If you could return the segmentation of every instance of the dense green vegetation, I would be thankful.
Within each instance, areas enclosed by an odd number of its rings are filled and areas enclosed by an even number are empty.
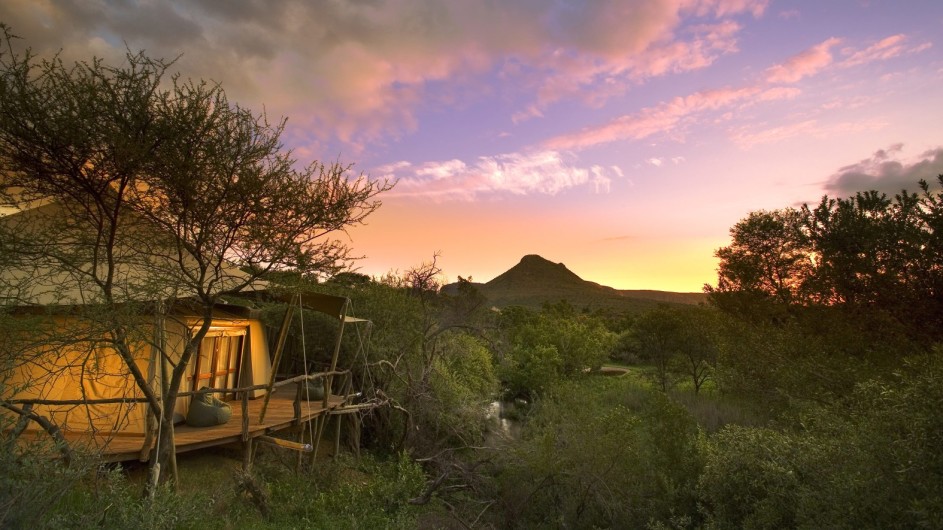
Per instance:
[[[295,458],[273,449],[261,455],[251,475],[240,474],[237,453],[229,458],[228,472],[200,473],[198,458],[182,462],[181,494],[162,488],[153,499],[141,500],[135,470],[99,467],[93,461],[79,459],[71,466],[31,457],[4,445],[3,507],[7,526],[87,526],[91,520],[115,527],[275,527],[301,525],[319,528],[458,526],[513,528],[706,528],[939,527],[943,522],[943,434],[941,350],[898,331],[884,336],[871,320],[858,320],[866,309],[762,304],[749,318],[712,307],[664,307],[645,314],[621,316],[583,311],[563,302],[540,309],[489,310],[470,286],[451,296],[436,293],[435,262],[379,281],[347,275],[327,284],[280,277],[291,288],[347,293],[360,314],[373,320],[365,351],[354,333],[344,342],[344,361],[353,367],[365,396],[386,395],[391,403],[363,416],[362,458],[324,459],[295,471]],[[503,437],[487,415],[489,402],[500,396],[516,399],[517,435]],[[330,344],[329,330],[312,314],[304,316],[306,340]],[[618,356],[623,375],[603,377],[597,369]],[[16,501],[39,496],[49,500],[40,505]]]

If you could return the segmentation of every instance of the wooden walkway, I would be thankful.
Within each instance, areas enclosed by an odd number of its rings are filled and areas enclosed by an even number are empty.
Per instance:
[[[293,385],[287,388],[276,389],[270,397],[263,424],[258,422],[264,399],[260,398],[248,401],[248,436],[254,438],[286,430],[327,414],[343,414],[360,410],[357,406],[345,406],[345,397],[332,395],[325,409],[323,400],[300,402],[300,416],[296,421],[294,404],[295,390]],[[175,426],[175,446],[178,453],[243,441],[243,416],[241,400],[235,400],[230,403],[232,410],[232,418],[226,424],[209,427],[194,427],[183,424]],[[145,441],[144,434],[98,434],[92,437],[88,433],[64,432],[65,438],[76,449],[86,449],[101,455],[102,460],[110,462],[141,460]],[[148,458],[144,452],[143,459]]]

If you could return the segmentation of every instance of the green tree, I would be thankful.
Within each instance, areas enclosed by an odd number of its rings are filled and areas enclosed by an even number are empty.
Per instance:
[[[639,359],[652,365],[655,369],[654,376],[661,390],[665,392],[674,384],[674,375],[671,369],[671,365],[677,352],[677,343],[675,339],[675,334],[679,326],[674,314],[666,307],[660,307],[642,315],[636,322],[631,334],[635,339],[634,344],[637,348]]]
[[[846,199],[823,199],[815,209],[805,207],[810,243],[817,257],[817,264],[812,283],[818,302],[884,312],[909,325],[916,331],[936,335],[943,307],[936,296],[941,277],[940,268],[943,263],[927,252],[932,240],[939,237],[930,223],[934,204],[940,200],[940,196],[930,193],[926,183],[920,183],[926,190],[923,196],[903,192],[892,199],[873,191],[860,193]]]
[[[689,380],[695,393],[699,392],[704,384],[713,374],[721,346],[721,332],[722,320],[715,310],[703,307],[673,307],[663,306],[639,316],[632,331],[639,358],[652,364],[656,381],[663,391],[667,391],[680,377]]]
[[[601,319],[588,314],[577,313],[568,303],[545,306],[540,312],[520,307],[511,307],[503,309],[499,319],[497,344],[500,376],[511,394],[531,398],[547,390],[560,380],[577,377],[589,371],[599,368],[609,357],[616,343],[617,335],[607,329]]]
[[[564,382],[540,400],[524,426],[522,438],[499,453],[500,467],[497,476],[496,515],[503,526],[514,528],[556,527],[577,528],[639,528],[676,523],[691,525],[698,520],[695,491],[701,464],[697,447],[700,435],[696,424],[683,408],[661,392],[642,387],[632,378],[589,378]]]
[[[886,380],[874,379],[858,384],[845,399],[809,408],[780,423],[780,428],[727,427],[704,444],[705,467],[699,483],[699,498],[710,528],[889,528],[934,528],[943,523],[943,488],[939,479],[943,466],[939,451],[943,422],[938,400],[943,399],[939,362],[926,359],[908,361],[901,372]]]
[[[364,420],[364,443],[384,452],[406,450],[419,457],[439,454],[444,450],[479,444],[483,435],[487,408],[498,392],[492,356],[482,335],[492,313],[486,309],[480,296],[469,284],[450,295],[440,293],[441,274],[435,256],[431,260],[398,274],[389,274],[376,280],[348,281],[351,275],[344,273],[322,284],[303,282],[297,287],[329,292],[349,297],[356,315],[370,320],[369,332],[345,334],[341,363],[352,368],[355,386],[368,397],[390,402],[391,406],[372,411]],[[324,340],[306,325],[312,342]],[[360,340],[366,347],[360,350]]]
[[[717,250],[716,255],[720,261],[718,272],[718,284],[716,288],[709,288],[709,292],[738,292],[769,297],[781,303],[803,302],[806,298],[804,283],[813,267],[812,256],[807,237],[803,229],[803,212],[792,209],[753,212],[746,218],[740,221],[730,230],[732,241],[729,246]]]
[[[835,199],[824,197],[817,206],[752,213],[731,229],[732,244],[715,252],[720,261],[717,286],[705,286],[717,306],[744,316],[781,321],[801,306],[841,306],[850,313],[884,313],[931,342],[940,338],[943,321],[943,300],[939,295],[943,282],[943,257],[941,241],[943,191],[932,191],[928,183],[920,181],[921,193],[902,192],[891,198],[875,191],[861,192],[851,197]]]

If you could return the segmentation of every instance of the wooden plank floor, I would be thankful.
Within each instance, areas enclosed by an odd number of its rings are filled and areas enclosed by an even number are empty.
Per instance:
[[[232,417],[226,424],[209,427],[193,427],[183,424],[175,427],[175,444],[177,453],[242,441],[242,413],[241,400],[229,402],[233,412]],[[264,399],[260,398],[248,401],[249,435],[254,438],[263,435],[276,433],[294,426],[294,389],[273,392],[267,407],[263,424],[258,422]],[[68,441],[76,448],[83,447],[100,454],[103,460],[113,462],[136,460],[140,459],[144,441],[143,434],[97,435],[93,437],[82,433],[71,432],[65,433]],[[343,405],[344,397],[331,395],[327,409],[323,408],[323,401],[301,402],[301,423],[309,421],[327,412],[335,411]]]

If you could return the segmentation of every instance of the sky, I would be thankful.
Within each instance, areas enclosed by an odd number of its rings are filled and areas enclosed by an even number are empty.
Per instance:
[[[288,118],[283,141],[301,163],[338,161],[371,178],[396,181],[366,225],[350,229],[342,238],[362,258],[356,265],[362,273],[376,276],[405,270],[436,258],[448,282],[460,276],[487,282],[531,253],[562,263],[582,278],[617,288],[691,292],[717,280],[715,250],[728,244],[730,227],[753,211],[783,208],[873,189],[893,193],[943,174],[943,2],[936,0],[510,0],[501,2],[461,0],[246,0],[3,0],[0,19],[40,56],[58,53],[69,62],[97,57],[119,64],[128,49],[171,60],[181,76],[220,82],[231,100],[274,119]]]

